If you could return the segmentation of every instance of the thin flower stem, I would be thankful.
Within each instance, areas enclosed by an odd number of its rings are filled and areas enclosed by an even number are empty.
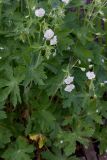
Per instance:
[[[26,0],[26,2],[29,14],[29,17],[31,17],[30,7],[29,2],[29,0]]]
[[[31,43],[29,35],[27,33],[27,37],[29,45],[31,46]]]

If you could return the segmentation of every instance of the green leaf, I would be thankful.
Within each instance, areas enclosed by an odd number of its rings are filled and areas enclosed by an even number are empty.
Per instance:
[[[0,109],[0,119],[4,119],[8,116],[6,116],[6,112],[5,111],[1,111]]]
[[[6,112],[2,109],[4,109],[4,103],[0,102],[0,120],[3,119],[4,119],[8,116],[6,116]]]
[[[32,56],[31,64],[28,65],[27,68],[24,84],[26,87],[29,83],[34,82],[36,84],[40,85],[44,85],[44,81],[47,77],[45,72],[44,69],[44,63],[42,63],[43,59],[41,55],[39,53],[38,57],[37,55]]]
[[[55,145],[58,146],[61,148],[63,147],[65,155],[68,156],[73,155],[71,154],[75,153],[76,146],[76,142],[77,138],[76,133],[73,133],[69,131],[67,132],[64,131],[58,134],[58,138],[60,139],[58,142],[58,144]],[[63,140],[63,144],[60,144],[59,141],[62,140]]]
[[[46,110],[41,110],[37,112],[34,112],[33,118],[37,118],[35,120],[36,128],[38,124],[40,126],[38,126],[42,131],[43,132],[51,130],[49,129],[54,129],[55,125],[55,120],[56,120],[54,116],[50,111]]]
[[[24,137],[19,137],[14,144],[10,145],[3,154],[2,157],[6,159],[7,160],[18,160],[16,159],[21,160],[32,160],[32,156],[30,156],[31,154],[32,152],[33,154],[34,148],[33,146],[28,144],[26,140],[27,139],[22,138]]]
[[[10,138],[12,135],[10,131],[10,130],[3,126],[3,124],[0,124],[0,148],[4,147],[5,145],[6,144],[10,142]]]
[[[17,76],[18,77],[14,77],[14,74],[12,69],[9,65],[8,67],[8,71],[6,68],[6,72],[5,72],[7,80],[0,79],[0,83],[1,93],[0,101],[2,101],[6,100],[9,95],[10,95],[11,102],[12,102],[15,107],[19,101],[20,104],[21,102],[20,91],[19,87],[21,80],[22,82],[23,77]]]
[[[60,72],[62,73],[59,73],[59,74],[52,77],[47,80],[47,88],[46,91],[47,89],[47,94],[50,95],[54,96],[60,87],[62,86],[64,77],[64,73]]]
[[[93,58],[93,54],[92,51],[91,51],[88,49],[84,47],[80,44],[78,42],[77,46],[73,49],[75,55],[83,61],[87,60],[89,58]]]

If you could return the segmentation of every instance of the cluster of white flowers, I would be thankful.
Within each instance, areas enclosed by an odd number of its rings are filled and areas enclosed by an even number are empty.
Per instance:
[[[44,37],[46,40],[50,40],[50,45],[56,45],[57,43],[57,37],[58,36],[54,35],[54,33],[52,29],[49,29],[44,32]]]
[[[35,10],[35,15],[38,17],[44,17],[45,13],[45,10],[43,8],[39,8]],[[61,1],[65,4],[68,4],[70,0],[63,0]],[[35,5],[32,9],[33,11],[35,9]]]
[[[57,37],[58,36],[54,35],[54,33],[52,29],[49,29],[44,32],[44,37],[46,40],[50,40],[50,45],[56,45],[57,43]],[[38,17],[43,17],[45,14],[45,10],[42,8],[37,9],[35,11],[35,15]]]
[[[63,3],[68,4],[70,1],[71,0],[62,0]]]
[[[45,10],[42,8],[37,9],[35,11],[35,15],[38,17],[43,17],[45,14]]]
[[[51,29],[47,29],[44,33],[44,37],[45,39],[50,41],[50,45],[52,46],[57,44],[57,37],[58,36],[54,35],[54,31]],[[45,16],[45,12],[46,14],[45,9],[41,8],[35,9],[35,7],[33,7],[32,10],[35,10],[35,15],[40,18]],[[62,2],[65,4],[67,4],[71,1],[69,0],[62,0]]]
[[[88,71],[86,74],[87,78],[90,80],[94,79],[96,76],[94,72],[92,71]]]
[[[75,87],[74,83],[73,85],[72,83],[74,79],[74,77],[70,76],[68,76],[64,81],[64,82],[66,85],[65,89],[64,90],[68,92],[71,92]]]

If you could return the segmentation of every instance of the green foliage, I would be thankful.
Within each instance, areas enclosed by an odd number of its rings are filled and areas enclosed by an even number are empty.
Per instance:
[[[0,106],[0,119],[5,119],[7,117],[5,112],[4,109],[5,108],[3,103],[1,103]]]
[[[103,153],[107,150],[107,145],[105,140],[107,136],[106,122],[107,116],[107,56],[106,52],[107,48],[107,9],[106,0],[93,0],[91,4],[86,4],[84,0],[70,0],[68,4],[65,3],[61,0],[0,0],[0,157],[4,160],[31,160],[36,158],[47,160],[77,160],[78,158],[74,155],[77,148],[77,142],[81,143],[85,148],[93,137],[99,144],[100,152]],[[43,8],[45,12],[38,16],[38,12],[34,12],[41,8]],[[36,138],[32,140],[29,135],[36,135]],[[45,33],[51,29],[50,34]],[[46,141],[41,138],[45,137]],[[38,147],[42,145],[42,149]],[[51,34],[53,30],[54,35]]]
[[[8,67],[8,71],[7,68],[4,77],[6,74],[6,79],[1,79],[0,82],[1,96],[0,102],[1,101],[2,101],[6,100],[9,95],[10,95],[11,100],[13,105],[16,106],[19,101],[21,104],[21,99],[20,94],[19,85],[22,80],[22,77],[14,77],[12,69],[9,65]]]
[[[18,157],[19,160],[23,160],[21,159],[26,160],[31,160],[30,155],[29,154],[33,152],[34,149],[33,146],[27,144],[26,140],[24,138],[20,137],[19,137],[15,143],[16,144],[12,144],[12,146],[8,146],[10,147],[4,152],[2,157],[8,160],[12,159],[10,160],[16,160]]]
[[[43,157],[47,160],[50,158],[56,160],[60,160],[58,159],[65,160],[80,160],[78,158],[74,156],[70,157],[69,158],[61,153],[61,151],[54,148],[53,150],[53,154],[52,152],[45,152],[43,153]]]
[[[10,138],[12,135],[10,131],[8,131],[10,130],[3,126],[2,125],[1,123],[0,128],[0,146],[1,148],[5,147],[6,144],[10,142]]]

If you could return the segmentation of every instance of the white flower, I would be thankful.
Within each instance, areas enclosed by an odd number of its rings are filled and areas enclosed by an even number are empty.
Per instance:
[[[69,83],[73,82],[74,78],[75,77],[69,76],[64,80],[65,84],[71,84]]]
[[[2,59],[1,55],[0,58],[1,59]]]
[[[101,59],[102,63],[104,63],[104,59],[103,58]]]
[[[100,86],[103,87],[104,87],[104,83],[100,83]]]
[[[75,87],[75,85],[74,84],[70,84],[66,86],[64,90],[67,92],[71,92]]]
[[[93,66],[92,64],[90,65],[89,66],[90,69],[94,67]]]
[[[100,110],[96,109],[96,113],[100,112],[98,111]]]
[[[35,15],[38,17],[43,17],[45,14],[45,10],[42,8],[37,9],[35,11]]]
[[[52,29],[49,29],[44,32],[44,37],[47,39],[45,40],[50,40],[54,35],[54,33]]]
[[[53,55],[54,58],[56,56],[56,52],[54,52]]]
[[[35,6],[34,7],[33,5],[32,10],[35,10]]]
[[[63,140],[60,140],[60,143],[63,144]]]
[[[28,15],[26,16],[24,17],[27,18],[30,16]]]
[[[81,67],[81,69],[80,67],[81,71],[85,72],[86,68]]]
[[[107,84],[107,81],[104,81],[104,84]]]
[[[54,36],[50,41],[50,45],[56,45],[57,43],[57,36]]]
[[[81,64],[81,61],[79,59],[78,64]]]
[[[62,0],[63,3],[68,4],[70,0]]]
[[[68,45],[67,50],[70,50],[72,48],[69,46]]]
[[[3,50],[5,48],[1,47],[0,46],[0,50]]]
[[[93,60],[90,58],[88,58],[88,62],[91,62]]]
[[[86,74],[87,78],[90,80],[95,78],[95,73],[94,72],[88,71]]]

